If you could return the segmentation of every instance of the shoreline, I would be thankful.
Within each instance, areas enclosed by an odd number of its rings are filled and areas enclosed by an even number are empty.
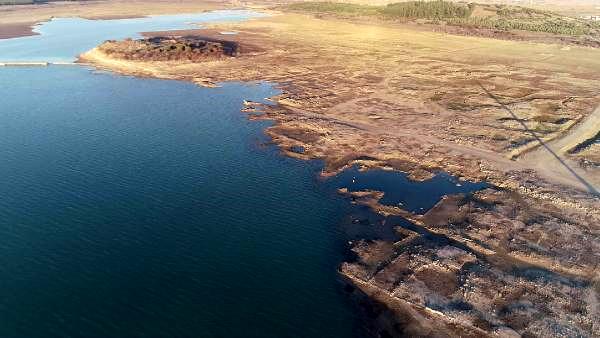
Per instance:
[[[166,34],[190,34],[213,37],[223,30],[234,30],[240,32],[233,37],[242,44],[246,43],[251,51],[235,58],[204,62],[195,65],[184,62],[149,62],[111,59],[96,48],[82,55],[78,61],[122,74],[183,80],[206,86],[225,81],[264,81],[276,83],[282,94],[271,99],[276,105],[265,108],[265,114],[251,119],[271,119],[274,124],[265,130],[284,155],[306,160],[321,159],[326,162],[322,176],[331,176],[353,165],[359,165],[366,169],[387,168],[407,172],[414,178],[424,178],[436,171],[443,170],[464,179],[487,181],[495,187],[477,194],[474,201],[465,196],[445,198],[423,216],[416,216],[397,207],[381,205],[377,194],[348,194],[349,198],[357,204],[369,207],[374,213],[391,216],[397,215],[416,223],[418,228],[433,236],[445,238],[452,250],[459,250],[461,254],[428,273],[434,273],[425,282],[437,279],[436,274],[454,274],[457,269],[462,271],[465,267],[461,261],[475,262],[490,271],[500,268],[503,277],[496,281],[488,276],[480,291],[502,287],[494,284],[512,278],[513,271],[543,270],[555,275],[556,281],[565,278],[578,285],[597,278],[589,263],[572,265],[563,260],[581,249],[568,254],[539,254],[523,245],[507,250],[502,242],[475,233],[466,236],[450,226],[455,222],[464,222],[464,217],[471,219],[495,217],[499,228],[493,231],[511,233],[511,227],[501,226],[502,222],[516,222],[510,214],[505,214],[500,205],[523,209],[523,198],[536,218],[561,214],[550,210],[559,206],[584,227],[592,225],[578,215],[598,217],[594,210],[599,200],[574,186],[568,190],[555,178],[554,182],[544,182],[528,164],[499,156],[488,150],[466,145],[457,145],[447,150],[437,149],[444,161],[454,161],[439,151],[449,154],[469,153],[469,157],[458,156],[469,163],[462,166],[444,165],[425,157],[421,159],[407,158],[397,161],[367,152],[334,157],[326,155],[330,147],[326,146],[315,152],[324,133],[338,135],[336,129],[350,135],[378,135],[389,137],[390,133],[381,133],[359,119],[352,121],[320,112],[318,107],[332,107],[327,101],[310,101],[312,97],[319,97],[306,88],[307,83],[273,70],[260,72],[247,65],[271,61],[268,57],[271,46],[264,43],[273,36],[257,30],[258,22],[247,24],[222,24],[203,30],[172,32]],[[407,325],[406,318],[416,315],[410,309],[423,307],[416,301],[409,301],[405,307],[398,304],[407,301],[404,297],[381,298],[377,295],[391,286],[378,280],[378,274],[385,274],[385,269],[397,269],[394,262],[404,260],[402,252],[409,251],[424,261],[430,261],[440,249],[419,250],[412,242],[423,236],[406,229],[407,235],[394,244],[395,249],[391,253],[384,242],[367,243],[360,240],[352,244],[351,249],[357,256],[357,260],[344,263],[340,268],[341,276],[374,302],[375,307],[383,306],[391,311],[382,313],[384,323],[378,323],[379,330],[394,332],[392,323]],[[450,310],[437,311],[425,306],[426,312],[419,315],[431,321],[440,314],[448,320],[420,328],[420,332],[446,332],[485,336],[496,333],[512,334],[517,333],[509,326],[499,326],[490,331],[473,319],[460,324]],[[544,283],[535,280],[527,281],[540,290],[558,290],[553,278]],[[521,179],[536,180],[538,185],[523,185]],[[417,269],[409,274],[418,279],[422,270]],[[488,199],[493,201],[490,211],[483,207]],[[534,231],[547,232],[547,226],[540,225]],[[435,137],[420,136],[422,140],[435,142]],[[525,176],[514,176],[510,170],[521,171]],[[153,32],[143,36],[159,36],[166,32]],[[435,260],[421,268],[438,265]],[[561,242],[566,239],[552,236],[552,240]],[[303,147],[300,153],[293,151],[294,147]],[[284,36],[275,41],[285,44]],[[469,205],[468,212],[462,209],[461,205]],[[269,23],[278,19],[260,19]],[[506,172],[498,171],[505,164]],[[254,106],[250,103],[246,108],[253,110]],[[385,266],[381,271],[375,266]],[[473,163],[473,157],[480,158]],[[456,292],[452,289],[443,292]],[[455,218],[459,221],[448,221]]]
[[[449,335],[457,332],[450,327],[454,325],[446,316],[425,307],[418,311],[427,311],[437,319],[439,323],[429,324],[424,321],[422,316],[413,311],[408,303],[403,303],[401,312],[402,320],[398,320],[398,311],[393,309],[398,306],[394,302],[403,301],[390,295],[382,296],[381,291],[342,269],[344,265],[354,261],[347,253],[347,260],[340,262],[337,271],[345,292],[353,303],[360,316],[364,317],[364,323],[361,328],[375,337],[383,332],[396,336],[411,332],[415,334],[422,334],[426,332],[444,332]],[[97,69],[113,72],[125,76],[133,76],[143,78],[154,78],[166,80],[189,81],[189,79],[163,77],[148,73],[148,69],[141,72],[133,72],[127,71],[127,64],[114,60],[107,65],[105,59],[102,63],[90,62],[90,51],[81,55],[76,62],[84,65],[91,66]],[[244,102],[244,107],[240,113],[245,114],[249,120],[270,120],[276,125],[277,121],[265,116],[270,106],[254,102]],[[274,135],[267,131],[271,128],[267,126],[263,131],[281,155],[305,161],[313,161],[317,159],[307,157],[299,153],[288,150],[280,143],[275,142]],[[334,176],[353,165],[349,164],[332,172],[321,171],[320,176],[326,179]],[[400,214],[411,222],[416,222],[420,223],[419,218],[412,217],[413,213],[396,210],[396,214]],[[191,81],[202,87],[211,88],[216,86],[214,79],[210,81],[205,80],[199,81]],[[425,180],[430,174],[415,175],[415,170],[406,171],[415,180]],[[485,336],[485,332],[472,327],[460,332],[464,334],[476,332],[478,336]],[[369,213],[378,214],[380,206],[376,204],[368,205]],[[337,192],[354,205],[352,193]],[[276,105],[280,105],[275,98],[265,98]],[[403,322],[403,331],[398,331],[397,324]],[[371,318],[373,312],[378,315],[376,319]],[[351,252],[351,246],[346,246],[346,251]],[[260,115],[247,113],[261,111]],[[280,85],[276,83],[275,88],[283,89]],[[391,310],[381,310],[387,307]],[[327,168],[325,163],[323,169]]]
[[[398,323],[404,323],[404,329],[411,330],[416,334],[426,332],[445,332],[449,334],[463,334],[467,336],[486,336],[490,333],[470,325],[457,325],[456,321],[440,312],[425,307],[420,311],[425,311],[425,315],[413,312],[411,303],[393,296],[384,297],[382,293],[386,289],[381,289],[361,278],[361,274],[356,275],[352,268],[346,269],[353,264],[361,264],[360,260],[344,262],[340,267],[339,273],[343,281],[356,289],[350,293],[356,295],[361,294],[358,298],[364,311],[365,306],[375,309],[390,309],[384,311],[376,310],[378,323],[368,325],[379,334],[383,331],[395,335],[405,331],[396,331]],[[495,252],[477,243],[466,241],[460,236],[453,235],[448,237],[475,252],[486,261],[504,260],[516,265],[537,269],[548,269],[564,276],[569,276],[575,280],[588,280],[590,274],[584,269],[574,269],[558,265],[552,260],[541,257],[534,257],[530,255],[508,254],[502,258]],[[107,64],[92,62],[84,56],[78,61],[111,71],[126,75],[191,81],[201,86],[209,87],[220,81],[213,79],[187,79],[179,77],[163,77],[152,72],[152,68],[141,69],[131,72],[127,64],[118,62]],[[358,204],[365,203],[373,213],[399,215],[438,236],[444,236],[449,235],[444,231],[437,231],[429,228],[425,219],[397,208],[390,208],[379,204],[378,199],[361,201],[359,196]],[[279,135],[271,129],[283,125],[267,112],[265,116],[251,116],[250,119],[268,119],[274,121],[274,126],[266,128],[265,132],[273,141],[283,155],[306,160],[315,159],[303,154],[289,150],[295,142],[290,143],[278,141]],[[433,170],[439,169],[434,167],[423,167],[418,163],[393,170],[403,170],[417,180],[425,178]],[[367,162],[353,161],[332,171],[330,169],[320,174],[324,177],[333,176],[353,165],[365,165],[368,169],[381,168],[390,168],[386,163],[371,163]],[[282,109],[276,98],[271,98],[277,105],[275,109]],[[441,319],[435,324],[425,324],[436,318]],[[514,332],[507,328],[502,328],[505,333]],[[443,199],[436,207],[445,205]],[[415,174],[423,170],[428,174]],[[353,200],[352,194],[346,196]],[[569,206],[576,209],[577,205]],[[405,304],[400,306],[398,302]],[[285,86],[280,89],[285,90]]]
[[[45,21],[38,21],[40,22],[35,22],[16,24],[4,24],[0,25],[0,39],[7,39],[18,38],[22,37],[39,35],[40,34],[33,31],[35,25],[36,25],[41,23]]]
[[[171,79],[190,81],[204,87],[213,87],[217,82],[234,81],[269,81],[267,77],[256,76],[248,79],[230,78],[226,76],[201,78],[190,76],[169,74],[162,71],[161,67],[177,66],[177,63],[168,62],[144,62],[114,59],[95,48],[80,55],[76,62],[90,65],[125,75]],[[312,118],[323,119],[320,115],[301,112],[293,103],[279,97],[268,98],[277,105],[270,108],[271,112],[281,116],[281,109],[284,114],[300,114]],[[459,171],[455,172],[446,170],[451,174],[465,179],[474,180],[488,179],[489,183],[499,187],[511,187],[504,184],[504,180],[497,177],[484,177]],[[286,155],[304,159],[310,159],[310,157],[290,150],[295,144],[294,140],[280,139],[280,146]],[[340,166],[326,165],[327,170],[322,173],[323,176],[332,176],[353,165],[353,161],[351,159]],[[429,172],[443,169],[435,165],[425,165],[425,163],[416,163],[409,168],[408,173],[413,175],[415,170],[422,170]],[[511,153],[505,158],[500,157],[493,159],[503,166],[508,166],[519,169],[520,164],[514,160],[515,156]],[[585,192],[585,187],[583,187],[574,179],[565,180],[561,181],[560,177],[548,176],[547,178],[554,178],[556,183],[563,184],[572,188]],[[274,81],[278,83],[278,88],[287,93],[292,92],[298,89],[288,78],[281,81]],[[460,146],[465,152],[472,151],[477,155],[485,159],[490,159],[495,155],[491,152],[477,149],[466,146]],[[202,65],[212,65],[225,63],[230,60],[203,61]],[[390,165],[378,163],[377,158],[365,162],[374,162],[372,167],[385,168]],[[580,128],[579,123],[568,124],[564,134],[568,134],[570,128]],[[539,144],[526,150],[526,153],[542,148]],[[562,139],[565,135],[556,134],[551,141]],[[144,36],[158,36],[164,33],[143,33]],[[359,124],[349,125],[358,129],[367,128]],[[413,176],[417,179],[422,175],[426,177],[430,175],[421,173]],[[521,169],[535,168],[533,166],[525,165]],[[272,137],[280,136],[273,133]],[[209,31],[204,29],[197,32]],[[212,37],[214,33],[206,35]],[[277,118],[274,122],[281,122]],[[153,65],[162,65],[157,68]],[[267,130],[268,135],[272,130]],[[186,31],[174,31],[177,33]],[[332,120],[335,124],[338,121]]]
[[[296,62],[301,58],[288,50],[300,50],[310,56],[311,50],[301,44],[291,44],[282,37],[278,41],[269,33],[261,32],[257,24],[215,24],[226,31],[233,26],[239,32],[236,39],[254,38],[248,52],[238,58],[192,64],[173,62],[139,62],[113,59],[96,49],[83,54],[77,62],[127,75],[183,80],[206,86],[225,81],[265,81],[277,84],[284,94],[271,98],[275,106],[265,108],[264,116],[249,116],[250,119],[270,119],[275,124],[264,131],[285,155],[305,160],[322,159],[325,163],[323,176],[332,175],[354,165],[370,168],[389,168],[406,172],[413,178],[422,179],[441,169],[461,178],[489,181],[496,188],[477,195],[474,199],[452,196],[441,201],[431,211],[419,217],[398,208],[379,204],[381,196],[373,192],[348,195],[356,204],[367,206],[377,214],[401,216],[417,224],[429,234],[446,238],[449,246],[462,252],[441,263],[432,261],[439,249],[435,248],[412,253],[426,263],[408,275],[419,280],[420,273],[435,278],[460,271],[469,275],[465,264],[478,264],[488,270],[499,269],[508,277],[512,268],[539,269],[570,280],[591,282],[598,276],[595,266],[582,256],[575,264],[566,260],[569,256],[586,252],[594,252],[593,243],[582,243],[583,249],[569,246],[569,237],[561,238],[563,230],[552,229],[551,225],[565,218],[594,238],[594,222],[599,216],[595,212],[598,200],[565,181],[555,180],[547,181],[532,169],[528,163],[516,162],[503,157],[483,142],[479,144],[458,143],[431,135],[431,129],[405,130],[406,134],[400,137],[377,122],[384,113],[371,109],[380,103],[374,100],[361,105],[345,97],[345,101],[335,102],[336,96],[371,95],[381,81],[361,74],[365,81],[356,83],[348,93],[339,90],[350,85],[337,75],[329,73],[321,74],[318,67],[334,66],[347,77],[338,60],[327,51],[316,56],[326,58],[325,63],[306,64],[304,70]],[[359,259],[340,268],[340,274],[375,299],[381,291],[400,293],[404,290],[389,289],[397,285],[396,275],[385,275],[385,269],[399,269],[396,264],[421,236],[407,230],[391,248],[385,243],[359,243],[352,248]],[[523,229],[534,232],[538,238],[552,239],[541,244],[547,251],[540,253],[528,246],[528,242],[513,247],[506,238]],[[393,310],[392,314],[411,313],[411,306],[422,307],[417,300],[408,301],[409,308],[399,306],[394,299],[383,302]],[[486,335],[491,329],[479,331],[484,325],[476,320],[461,326],[451,316],[449,322],[467,329],[473,327],[479,334]],[[285,70],[268,69],[278,58],[289,59]],[[453,224],[476,223],[466,235]],[[343,113],[348,110],[370,113],[368,120],[358,114],[347,118]],[[425,306],[427,316],[432,320],[442,312]],[[555,290],[554,285],[534,281],[542,291]],[[320,81],[331,84],[341,82],[343,86],[335,88],[322,88]],[[198,34],[218,34],[219,29],[194,31]],[[421,108],[417,104],[405,108],[404,112],[412,113]],[[306,77],[306,69],[328,80]],[[499,229],[479,231],[491,224]],[[437,109],[442,116],[445,111],[433,105],[426,109]],[[384,79],[381,83],[388,88],[392,82]],[[302,147],[302,153],[292,151],[293,147]],[[491,326],[496,330],[509,330],[502,326]],[[388,146],[387,138],[399,143]],[[270,24],[277,24],[278,20],[263,20]],[[373,148],[378,143],[385,142],[381,148]],[[251,103],[247,107],[250,111],[255,106]],[[387,94],[377,99],[389,99]],[[477,223],[481,218],[489,223]],[[388,279],[394,279],[394,283],[388,284]],[[323,21],[311,21],[316,25]],[[498,285],[486,285],[494,289]]]
[[[0,16],[4,17],[0,27],[0,40],[39,35],[33,31],[35,26],[48,21],[55,17],[77,17],[90,20],[123,19],[139,18],[157,15],[197,13],[222,9],[230,9],[234,7],[210,0],[205,0],[199,3],[192,0],[183,0],[176,3],[160,0],[135,0],[131,1],[115,0],[96,0],[92,1],[70,1],[39,4],[7,5],[0,6]]]
[[[313,157],[305,152],[299,153],[291,149],[297,146],[297,139],[291,139],[280,133],[277,129],[285,124],[286,120],[281,119],[282,115],[292,114],[311,119],[324,119],[316,114],[307,114],[300,111],[294,104],[279,97],[266,98],[275,104],[271,106],[258,105],[266,111],[261,116],[251,115],[249,119],[261,119],[273,121],[273,126],[267,128],[265,132],[279,148],[284,155],[304,160],[320,159],[325,160],[325,166],[320,175],[324,177],[331,177],[353,166],[358,165],[366,169],[375,169],[396,170],[406,173],[413,179],[418,181],[431,177],[432,173],[442,170],[461,179],[486,182],[498,189],[517,190],[534,198],[551,201],[557,199],[534,190],[524,190],[511,184],[506,184],[505,179],[497,176],[489,176],[473,175],[473,172],[455,171],[442,167],[421,162],[402,162],[398,165],[391,165],[387,160],[372,158],[361,159],[354,157],[345,158],[339,165],[330,163],[328,158]],[[251,82],[257,81],[274,82],[266,78],[258,76],[246,79],[223,77],[196,77],[167,74],[153,64],[163,64],[168,67],[173,65],[169,62],[142,62],[112,59],[95,48],[79,56],[76,62],[124,75],[142,77],[188,81],[203,87],[215,87],[218,82],[236,81]],[[284,93],[297,90],[293,82],[285,81],[275,81],[276,87]],[[587,191],[574,181],[558,181],[554,183],[565,184],[573,189],[570,193],[578,190],[584,195],[578,195],[585,198]],[[591,211],[587,206],[569,202],[565,200],[559,200],[562,206],[585,212]],[[410,213],[406,213],[401,210],[395,210],[411,221],[420,222],[419,218],[410,217]],[[509,158],[502,161],[518,169],[519,164]],[[227,62],[226,60],[200,62],[201,65],[217,64]],[[376,204],[370,207],[376,212],[386,208]],[[148,36],[157,36],[163,33],[151,32],[142,34]],[[349,127],[361,129],[362,125],[356,124]],[[486,158],[486,152],[478,152],[477,154]],[[590,200],[593,204],[596,198],[592,195]],[[249,104],[248,110],[253,111],[252,104]],[[201,29],[200,32],[210,31],[210,29]],[[527,170],[531,167],[526,166],[521,168]],[[557,135],[558,139],[562,139],[563,135]],[[567,131],[574,126],[570,125]]]

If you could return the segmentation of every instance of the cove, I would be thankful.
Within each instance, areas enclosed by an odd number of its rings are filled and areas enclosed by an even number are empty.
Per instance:
[[[52,66],[45,68],[0,68],[0,205],[0,337],[8,337],[286,337],[351,337],[358,322],[337,280],[336,268],[343,258],[344,236],[336,225],[348,210],[348,203],[315,177],[320,165],[282,157],[276,149],[264,145],[263,131],[268,122],[250,122],[239,112],[243,99],[259,101],[278,93],[268,84],[224,83],[221,88],[205,89],[186,82],[128,77],[105,73],[94,73],[86,67]]]

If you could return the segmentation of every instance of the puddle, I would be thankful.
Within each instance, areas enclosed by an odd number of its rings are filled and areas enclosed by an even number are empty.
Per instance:
[[[478,182],[462,181],[451,175],[441,172],[437,174],[432,178],[424,181],[414,181],[409,179],[407,174],[402,172],[379,169],[375,169],[362,172],[355,166],[332,178],[333,184],[340,188],[345,187],[350,191],[375,190],[384,192],[384,196],[380,202],[385,205],[397,206],[405,210],[419,214],[423,214],[433,207],[444,195],[463,194],[469,194],[490,187],[486,182]]]

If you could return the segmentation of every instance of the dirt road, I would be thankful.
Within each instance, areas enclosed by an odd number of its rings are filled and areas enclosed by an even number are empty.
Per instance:
[[[594,112],[585,118],[579,123],[568,131],[561,137],[547,143],[541,143],[538,148],[530,152],[524,154],[518,161],[532,167],[544,174],[574,179],[589,191],[600,196],[600,170],[594,168],[582,169],[576,161],[569,157],[568,153],[577,146],[595,137],[600,131],[600,105]]]

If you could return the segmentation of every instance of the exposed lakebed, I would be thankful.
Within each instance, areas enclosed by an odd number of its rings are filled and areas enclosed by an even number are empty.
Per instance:
[[[0,158],[0,337],[102,336],[275,336],[348,337],[356,334],[359,321],[338,284],[336,269],[342,260],[347,233],[337,225],[352,210],[346,199],[336,193],[338,187],[347,187],[352,191],[367,189],[384,191],[383,204],[399,205],[418,214],[432,207],[445,194],[469,192],[486,187],[439,174],[430,181],[412,182],[403,173],[378,170],[359,172],[355,167],[323,182],[316,179],[320,164],[282,157],[274,147],[256,147],[266,142],[263,131],[269,122],[250,122],[239,112],[244,100],[263,102],[278,91],[268,84],[227,83],[216,89],[201,88],[185,82],[134,78],[96,72],[86,67],[53,66],[46,68],[0,68]],[[98,21],[75,19],[55,19],[38,27],[39,36],[0,41],[0,60],[23,61],[72,61],[76,55],[107,39],[134,37],[141,31],[187,28],[190,21],[232,20],[253,17],[252,12],[226,11],[196,15]]]

